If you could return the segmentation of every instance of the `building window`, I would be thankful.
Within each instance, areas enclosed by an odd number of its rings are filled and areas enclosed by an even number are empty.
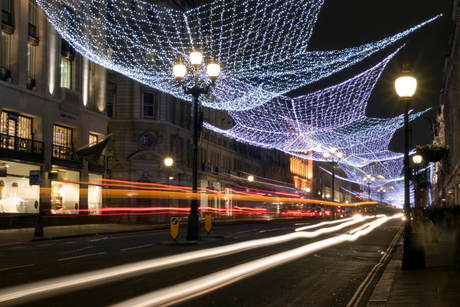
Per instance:
[[[10,0],[3,0],[2,3],[2,22],[7,24],[11,26],[12,24],[12,8],[13,10],[12,1]]]
[[[114,17],[114,11],[113,13],[114,5],[114,1],[112,0],[108,0],[107,5],[107,18],[109,21],[113,21]]]
[[[96,142],[97,144],[98,139],[98,135],[92,134],[90,134],[89,137],[89,145],[95,145]]]
[[[72,74],[72,61],[66,58],[62,57],[61,58],[61,87],[67,88],[69,89],[71,88]]]
[[[143,115],[144,118],[152,119],[156,119],[157,117],[157,107],[155,101],[155,97],[154,93],[144,93]]]
[[[35,0],[29,0],[29,10],[28,21],[30,25],[36,26],[36,19],[37,13]]]
[[[37,8],[36,1],[34,0],[29,0],[28,29],[28,35],[35,38],[37,37],[36,29],[37,23]]]
[[[107,98],[106,107],[106,115],[111,118],[115,117],[115,112],[114,107],[115,109],[117,91],[117,87],[116,83],[109,81],[107,81],[106,100]]]
[[[1,128],[1,147],[12,150],[30,151],[30,142],[26,141],[32,139],[32,119],[12,113],[2,112],[1,117],[0,130]]]
[[[36,46],[33,46],[35,45],[29,43],[28,46],[28,70],[27,89],[31,89],[36,86],[35,85],[35,77],[36,57]]]
[[[0,64],[0,67],[5,69],[8,70],[10,69],[10,57],[11,39],[11,35],[7,33],[2,31],[1,42]]]
[[[72,129],[71,129],[64,127],[55,125],[54,127],[53,138],[53,145],[70,148],[72,148]]]

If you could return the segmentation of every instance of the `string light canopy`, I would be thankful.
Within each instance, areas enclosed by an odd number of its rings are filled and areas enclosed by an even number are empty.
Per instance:
[[[65,1],[37,0],[54,28],[80,53],[95,63],[123,74],[139,82],[184,100],[192,99],[185,94],[170,70],[181,56],[185,68],[192,69],[190,53],[199,48],[206,63],[213,59],[222,66],[222,70],[213,90],[201,98],[202,105],[212,108],[235,111],[251,109],[292,90],[319,80],[354,64],[411,33],[439,16],[433,18],[391,37],[357,47],[330,51],[308,51],[308,44],[319,12],[324,1],[320,0],[219,0],[184,12],[140,0],[121,1],[109,0],[69,0]],[[199,78],[207,84],[212,83],[203,64],[198,69]],[[186,84],[194,81],[193,75],[183,79]]]
[[[369,118],[365,116],[365,110],[372,90],[386,65],[395,54],[394,52],[380,63],[357,76],[340,84],[302,96],[291,98],[284,96],[280,96],[265,104],[249,110],[229,112],[235,123],[231,129],[225,130],[204,122],[206,128],[232,139],[255,146],[272,149],[277,149],[300,158],[321,161],[325,161],[323,153],[328,151],[330,147],[337,148],[344,156],[343,163],[358,167],[362,167],[373,162],[400,158],[401,154],[388,151],[388,145],[395,131],[403,125],[403,116],[386,119]],[[422,113],[417,113],[410,116],[412,120]]]

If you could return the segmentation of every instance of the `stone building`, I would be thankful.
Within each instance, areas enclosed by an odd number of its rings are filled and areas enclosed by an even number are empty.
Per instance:
[[[1,192],[0,213],[37,213],[39,204],[46,212],[57,213],[76,213],[75,208],[88,209],[92,212],[98,212],[102,205],[102,196],[100,187],[81,184],[77,182],[98,182],[105,175],[104,156],[98,162],[88,163],[75,153],[76,149],[89,144],[106,135],[108,119],[105,113],[106,73],[105,69],[90,62],[74,51],[67,42],[62,39],[48,22],[34,0],[0,0],[2,11],[0,23],[2,27],[0,46],[0,105],[1,109],[0,140],[0,188]]]
[[[440,96],[440,102],[442,109],[442,118],[444,122],[445,134],[445,144],[449,146],[449,171],[439,171],[443,173],[444,192],[438,191],[442,198],[445,194],[445,198],[446,205],[460,205],[460,112],[459,89],[460,71],[459,67],[460,61],[460,1],[455,0],[453,3],[452,18],[454,22],[454,30],[451,39],[451,53],[445,58],[444,73],[444,88]]]

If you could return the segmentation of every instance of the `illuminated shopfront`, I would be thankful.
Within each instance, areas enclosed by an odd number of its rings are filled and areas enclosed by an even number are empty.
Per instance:
[[[92,214],[99,214],[101,213],[102,203],[102,186],[99,185],[102,183],[102,175],[89,174],[89,178],[88,193],[88,203],[89,213]],[[95,183],[92,186],[91,183]]]
[[[75,210],[79,208],[80,194],[80,185],[75,183],[65,182],[66,181],[73,181],[78,182],[80,178],[80,172],[67,170],[63,170],[53,169],[50,174],[50,178],[55,179],[51,181],[51,214],[74,214],[79,212]]]
[[[40,187],[36,185],[29,186],[29,175],[31,170],[40,170],[40,166],[9,162],[0,162],[0,213],[38,213],[38,208]]]

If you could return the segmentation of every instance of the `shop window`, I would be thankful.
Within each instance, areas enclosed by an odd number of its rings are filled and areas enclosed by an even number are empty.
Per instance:
[[[62,57],[61,60],[61,87],[71,89],[72,81],[72,63],[69,59]]]
[[[39,166],[9,162],[7,165],[6,169],[0,176],[0,213],[38,213],[38,205],[36,209],[35,205],[39,203],[39,198],[40,186],[36,185],[30,186],[29,183],[28,177],[31,170],[40,170]]]
[[[0,146],[6,149],[22,151],[32,152],[32,141],[31,143],[32,135],[32,119],[12,113],[2,112],[1,117],[0,130],[1,128],[1,142]]]
[[[35,87],[35,79],[36,59],[36,48],[37,47],[30,43],[28,45],[28,73],[27,84],[27,88],[31,90]]]
[[[155,97],[154,93],[144,93],[144,98],[143,117],[149,119],[157,119],[157,106],[155,101]]]
[[[60,180],[56,181],[51,181],[51,214],[73,214],[78,213],[79,205],[80,192],[80,188],[79,184],[76,184],[67,182],[63,182],[63,180],[70,181],[79,181],[80,173],[75,171],[65,170],[55,170],[58,174],[57,178]]]
[[[101,213],[102,203],[102,186],[99,185],[102,183],[102,176],[100,175],[89,174],[88,197],[88,204],[89,214],[99,214]]]

